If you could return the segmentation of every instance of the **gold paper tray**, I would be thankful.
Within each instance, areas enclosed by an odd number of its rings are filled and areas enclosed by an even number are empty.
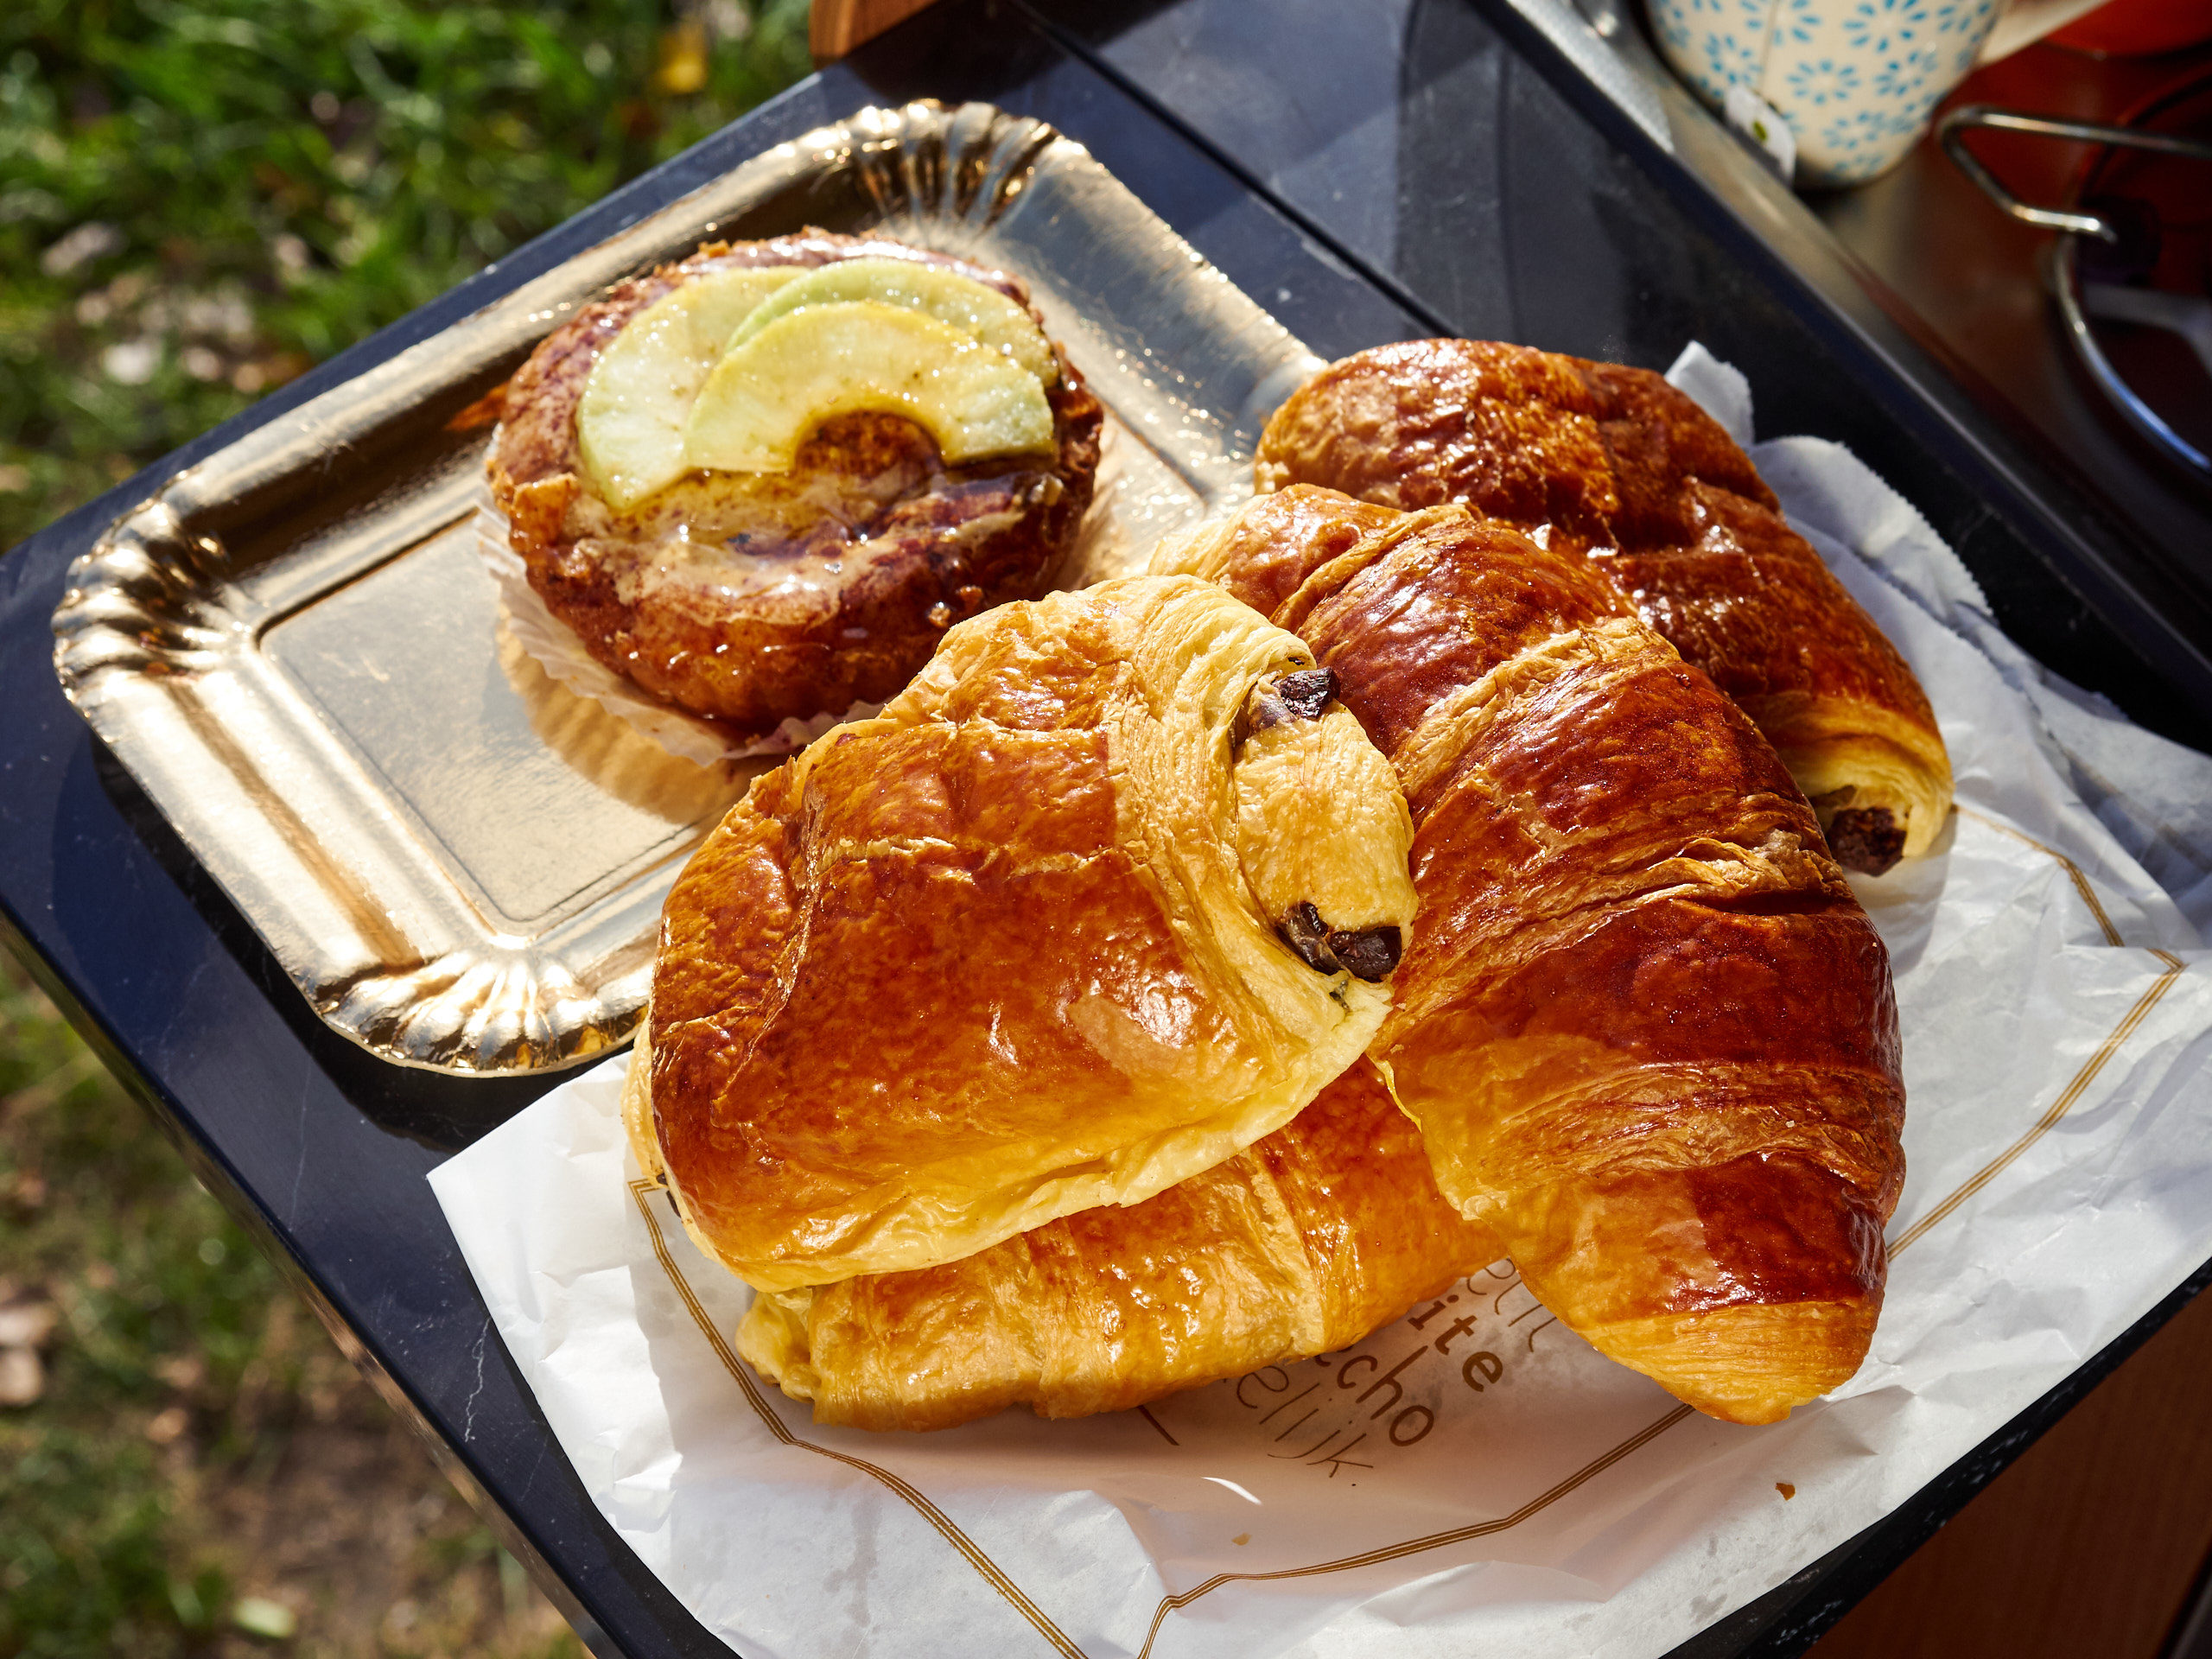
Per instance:
[[[1161,531],[1230,505],[1245,493],[1258,424],[1318,361],[1075,143],[1043,124],[976,105],[868,110],[765,154],[487,308],[175,476],[76,563],[54,622],[60,682],[332,1027],[388,1060],[463,1074],[568,1066],[623,1042],[644,1004],[659,907],[684,857],[766,761],[703,768],[674,757],[553,681],[505,635],[494,587],[474,548],[486,435],[448,430],[454,415],[505,380],[550,327],[615,282],[715,238],[754,238],[815,226],[887,233],[1017,273],[1109,412],[1107,449],[1087,541],[1090,575],[1135,565]]]

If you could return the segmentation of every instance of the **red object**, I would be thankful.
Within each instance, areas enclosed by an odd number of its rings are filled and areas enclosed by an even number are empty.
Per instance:
[[[2145,55],[2170,51],[2212,38],[2212,0],[2114,0],[2049,35],[2053,43],[2075,49],[2123,55]]]

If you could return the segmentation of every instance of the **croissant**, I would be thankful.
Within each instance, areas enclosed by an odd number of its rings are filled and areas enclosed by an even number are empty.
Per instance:
[[[760,780],[702,843],[665,901],[650,1011],[651,1113],[638,1132],[639,1163],[663,1172],[701,1248],[757,1288],[785,1289],[952,1261],[1077,1210],[1142,1201],[1281,1128],[1358,1055],[1379,1027],[1414,897],[1405,862],[1412,830],[1394,777],[1300,642],[1207,582],[1139,577],[1002,607],[953,628],[919,677],[878,717],[836,728]]]
[[[1883,1297],[1883,1229],[1902,1182],[1900,1058],[1887,957],[1787,772],[1739,709],[1643,622],[1592,562],[1448,505],[1408,515],[1296,485],[1158,550],[1153,568],[1207,575],[1300,634],[1398,773],[1417,828],[1411,858],[1421,925],[1394,980],[1395,1005],[1368,1051],[1423,1135],[1440,1190],[1465,1215],[1494,1230],[1529,1287],[1563,1323],[1709,1414],[1765,1422],[1849,1378],[1863,1358]]]
[[[815,1421],[880,1430],[944,1428],[1023,1402],[1052,1419],[1120,1409],[1268,1365],[1346,1347],[1502,1254],[1484,1227],[1462,1218],[1438,1192],[1417,1132],[1394,1105],[1370,1065],[1361,1059],[1287,1125],[1229,1160],[1131,1207],[1099,1207],[1046,1224],[950,1264],[759,1295],[738,1332],[739,1353],[793,1397],[812,1401]]]
[[[1649,372],[1495,343],[1442,340],[1386,346],[1341,360],[1310,380],[1272,418],[1261,442],[1255,471],[1262,491],[1301,482],[1332,487],[1384,505],[1414,510],[1452,500],[1526,531],[1552,551],[1586,556],[1651,626],[1736,700],[1772,744],[1816,810],[1837,859],[1876,874],[1928,849],[1949,814],[1953,783],[1948,755],[1927,698],[1905,661],[1808,543],[1789,526],[1748,457],[1694,402]]]

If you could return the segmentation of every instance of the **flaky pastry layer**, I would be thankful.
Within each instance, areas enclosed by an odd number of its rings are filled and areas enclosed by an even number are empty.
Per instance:
[[[1287,1125],[1227,1160],[1133,1206],[1097,1208],[1043,1225],[955,1263],[759,1296],[738,1332],[739,1353],[794,1397],[813,1402],[815,1421],[880,1430],[944,1428],[1020,1403],[1055,1419],[1120,1409],[1264,1366],[1344,1348],[1502,1254],[1485,1230],[1462,1218],[1437,1191],[1418,1135],[1363,1059]]]
[[[650,1025],[655,1149],[696,1239],[750,1284],[781,1290],[954,1261],[1065,1214],[1150,1198],[1281,1127],[1363,1049],[1388,1010],[1388,973],[1413,922],[1409,819],[1390,768],[1328,690],[1303,644],[1208,582],[1137,577],[1001,609],[953,629],[923,673],[875,719],[839,728],[760,780],[708,839],[675,885],[664,910]]]
[[[1255,465],[1262,490],[1310,483],[1408,512],[1451,502],[1523,530],[1552,551],[1583,556],[1665,638],[1742,706],[1783,757],[1847,866],[1877,872],[1928,850],[1948,817],[1953,787],[1948,755],[1926,696],[1904,659],[1806,541],[1789,527],[1749,458],[1694,402],[1650,372],[1489,342],[1440,340],[1384,346],[1339,361],[1310,380],[1269,421]]]
[[[1440,1189],[1466,1215],[1496,1229],[1528,1283],[1565,1323],[1714,1415],[1763,1422],[1834,1385],[1862,1357],[1885,1275],[1880,1232],[1902,1180],[1903,1093],[1888,958],[1786,770],[1741,710],[1645,624],[1590,563],[1452,505],[1403,514],[1295,485],[1160,550],[1154,565],[1219,579],[1306,639],[1398,773],[1417,828],[1411,857],[1423,925],[1397,976],[1395,1004],[1369,1052],[1423,1134]],[[1755,1353],[1730,1348],[1726,1330],[1761,1331]],[[1744,1308],[1800,1308],[1761,1322]]]

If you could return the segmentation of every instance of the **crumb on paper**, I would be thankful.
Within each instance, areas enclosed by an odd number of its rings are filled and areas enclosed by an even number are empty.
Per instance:
[[[1784,1482],[1776,1482],[1776,1489],[1786,1502],[1793,1498],[1796,1489],[1793,1484]]]
[[[1241,1546],[1248,1544],[1250,1539],[1250,1535],[1247,1532],[1235,1535],[1231,1541],[1232,1544]]]

